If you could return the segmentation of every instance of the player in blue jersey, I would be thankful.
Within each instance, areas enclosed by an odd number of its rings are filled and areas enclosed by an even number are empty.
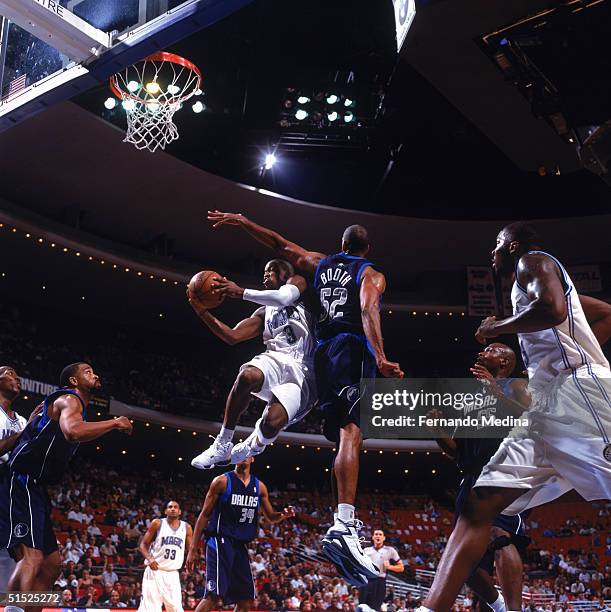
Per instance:
[[[85,410],[96,390],[100,388],[100,380],[90,364],[79,362],[65,367],[60,376],[60,389],[44,399],[42,411],[23,430],[9,456],[7,469],[0,481],[0,546],[6,548],[17,563],[8,585],[8,591],[43,591],[51,589],[61,570],[61,561],[50,517],[51,508],[46,485],[61,482],[69,461],[81,442],[92,441],[113,430],[131,433],[132,425],[126,417],[89,423],[85,421]],[[7,612],[19,612],[22,608],[7,606]]]
[[[379,570],[362,550],[358,533],[363,524],[356,519],[354,507],[359,470],[359,455],[363,439],[360,427],[360,379],[375,378],[377,369],[385,377],[404,377],[399,364],[388,360],[385,354],[381,328],[380,299],[386,288],[385,277],[367,257],[370,247],[366,229],[359,225],[351,225],[343,232],[340,252],[329,256],[313,251],[308,251],[274,231],[256,224],[240,214],[211,211],[208,216],[215,226],[237,225],[299,270],[314,276],[314,287],[319,299],[321,313],[316,329],[315,373],[319,404],[325,415],[325,436],[339,445],[333,471],[337,486],[338,504],[334,522],[323,539],[323,550],[347,581],[362,587],[369,577],[379,577]]]
[[[492,524],[490,546],[467,582],[468,586],[473,590],[496,612],[521,609],[523,565],[520,554],[526,547],[530,540],[525,533],[523,513],[513,516],[499,514]],[[510,347],[501,343],[492,343],[480,352],[471,370],[473,375],[484,383],[484,393],[483,408],[471,415],[478,419],[481,414],[501,416],[507,414],[518,417],[530,406],[530,397],[525,379],[510,379],[516,365],[516,355]],[[454,437],[449,437],[443,432],[436,432],[438,444],[450,457],[454,458],[464,476],[456,498],[455,510],[457,519],[480,472],[496,452],[502,440],[497,433],[490,437],[461,437],[457,431]],[[496,590],[492,578],[495,562],[502,595]]]
[[[220,609],[221,604],[236,604],[235,611],[245,612],[251,609],[256,592],[248,554],[248,543],[257,537],[259,510],[271,524],[296,516],[294,508],[290,506],[279,512],[273,510],[266,485],[250,472],[254,458],[250,457],[235,466],[234,470],[218,476],[213,480],[206,495],[202,509],[195,525],[194,534],[187,558],[187,571],[192,572],[197,556],[197,548],[204,532],[206,537],[206,591],[204,597],[197,607],[195,612],[208,612],[213,609]]]

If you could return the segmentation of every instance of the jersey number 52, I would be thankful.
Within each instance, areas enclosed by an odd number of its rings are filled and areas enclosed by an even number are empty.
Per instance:
[[[330,288],[329,286],[324,288],[320,289],[320,299],[323,310],[320,319],[320,321],[342,317],[344,313],[340,310],[337,310],[338,307],[343,305],[347,302],[348,294],[348,290],[343,287]],[[336,299],[330,300],[330,299],[332,295]]]

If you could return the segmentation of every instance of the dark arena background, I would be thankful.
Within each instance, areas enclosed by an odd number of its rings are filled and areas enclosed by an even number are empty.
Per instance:
[[[48,484],[50,518],[61,557],[61,573],[47,585],[20,589],[57,592],[57,605],[69,609],[141,609],[147,560],[139,546],[153,520],[163,518],[168,500],[179,502],[184,520],[194,528],[212,480],[234,466],[197,470],[190,462],[218,438],[227,399],[241,365],[265,350],[260,331],[243,343],[223,343],[194,311],[184,293],[191,277],[208,269],[244,288],[262,290],[263,271],[273,252],[230,223],[214,228],[207,211],[238,213],[317,254],[341,251],[344,228],[358,223],[368,230],[371,259],[387,280],[379,308],[385,354],[411,379],[468,378],[482,346],[474,336],[483,319],[511,317],[511,271],[503,280],[490,266],[499,231],[513,221],[529,222],[541,237],[541,246],[564,264],[578,294],[598,299],[597,335],[607,358],[611,348],[611,184],[611,0],[504,0],[411,0],[283,2],[279,0],[0,0],[0,365],[14,369],[21,385],[11,409],[26,418],[59,386],[62,368],[75,362],[88,362],[102,381],[87,409],[87,422],[127,417],[134,428],[130,437],[116,430],[81,444],[59,483]],[[363,589],[349,583],[324,552],[321,539],[334,522],[337,503],[332,476],[339,445],[323,436],[323,412],[317,406],[254,458],[252,473],[266,484],[274,511],[294,506],[295,516],[273,524],[260,515],[255,538],[246,545],[256,593],[251,610],[412,610],[424,605],[454,524],[454,503],[464,474],[433,437],[364,440],[355,504],[365,548],[380,528],[402,562],[403,572],[388,570],[382,603],[367,604]],[[533,509],[522,524],[531,544],[522,551],[522,610],[592,612],[611,608],[611,500],[587,501],[575,490]],[[215,587],[202,538],[193,567],[178,568],[182,609],[194,611]],[[231,327],[251,315],[258,305],[229,297],[210,313]],[[232,438],[235,445],[248,438],[266,405],[246,389],[247,407]],[[469,586],[463,586],[451,610],[461,611],[493,609]],[[529,382],[516,332],[492,338],[513,348],[518,356],[515,376]],[[163,55],[158,73],[139,73],[136,68],[159,51],[190,60],[177,64]],[[15,566],[4,549],[2,594],[20,590],[8,581]],[[2,485],[1,511],[13,521],[13,491]],[[0,417],[11,414],[4,385],[5,367],[0,372]],[[0,479],[11,483],[14,465],[1,461]],[[21,438],[0,423],[0,434],[18,445]],[[125,75],[118,93],[109,88],[110,76]],[[39,609],[7,600],[7,611]],[[504,590],[497,561],[491,583]],[[7,538],[26,533],[11,522]],[[135,141],[124,142],[126,130],[135,130]],[[178,81],[192,67],[193,82]],[[173,120],[179,139],[167,137]],[[311,288],[313,269],[303,273]],[[221,609],[234,609],[228,597]]]

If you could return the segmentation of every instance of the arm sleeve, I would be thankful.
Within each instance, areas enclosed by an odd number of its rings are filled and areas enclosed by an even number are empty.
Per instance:
[[[287,306],[295,302],[300,296],[300,290],[294,285],[285,284],[277,290],[266,290],[262,291],[247,289],[244,290],[243,299],[266,306]]]

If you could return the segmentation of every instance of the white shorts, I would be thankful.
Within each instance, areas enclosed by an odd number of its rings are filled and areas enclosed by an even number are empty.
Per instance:
[[[139,608],[139,612],[160,612],[163,604],[167,612],[183,612],[181,586],[178,570],[169,571],[159,570],[152,571],[148,566],[144,572],[142,583],[142,596]]]
[[[289,355],[273,351],[266,351],[241,366],[240,372],[247,367],[254,366],[263,372],[264,380],[261,389],[252,395],[269,403],[275,395],[288,414],[288,426],[303,419],[310,410],[316,398],[313,368],[298,362]]]
[[[580,369],[574,376],[559,375],[543,392],[532,391],[533,402],[529,413],[530,423],[528,427],[512,431],[486,466],[474,486],[485,486],[524,489],[524,493],[504,510],[503,514],[513,515],[553,500],[573,489],[588,501],[598,499],[611,499],[611,372],[600,367],[594,375],[591,370]]]

